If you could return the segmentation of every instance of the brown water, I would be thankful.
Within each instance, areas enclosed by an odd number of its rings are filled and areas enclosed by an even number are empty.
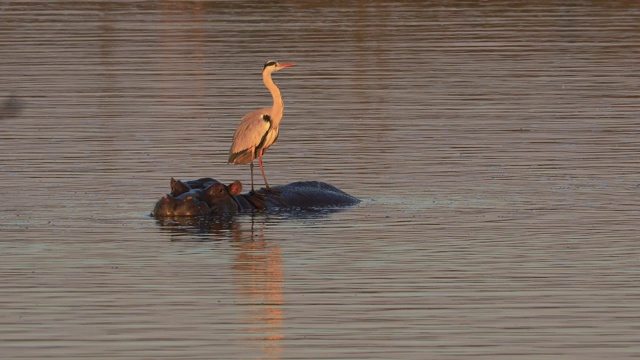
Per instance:
[[[430,359],[640,358],[640,246],[638,231],[640,188],[640,9],[635,2],[584,2],[578,5],[528,5],[526,1],[490,2],[354,1],[342,6],[311,0],[291,2],[236,1],[202,2],[0,2],[0,213],[0,354],[10,359],[93,358],[150,359]],[[272,185],[299,180],[323,180],[365,200],[361,206],[336,213],[247,215],[205,227],[189,226],[163,227],[147,215],[157,199],[167,191],[170,176],[184,179],[211,176],[225,182],[249,180],[249,167],[226,165],[231,136],[243,113],[271,104],[260,78],[261,65],[270,58],[299,64],[274,75],[287,103],[278,143],[267,154],[264,165]]]

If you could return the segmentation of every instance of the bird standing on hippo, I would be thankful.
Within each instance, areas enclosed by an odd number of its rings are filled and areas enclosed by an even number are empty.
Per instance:
[[[247,114],[243,117],[234,134],[232,144],[229,153],[228,163],[239,164],[244,164],[249,163],[251,171],[251,191],[254,195],[261,196],[254,191],[253,170],[253,161],[257,156],[259,165],[265,184],[266,192],[273,192],[267,181],[263,167],[262,158],[265,151],[272,145],[276,143],[279,133],[279,125],[283,115],[284,105],[280,90],[272,80],[272,73],[294,65],[293,63],[281,63],[271,60],[264,64],[262,75],[264,84],[270,92],[273,98],[273,106],[270,108],[264,108],[256,110]]]
[[[271,78],[272,73],[294,65],[293,63],[280,63],[276,61],[269,61],[264,64],[262,73],[263,81],[273,98],[273,106],[248,113],[243,117],[234,134],[227,163],[240,164],[250,163],[251,173],[251,192],[241,195],[242,185],[238,180],[226,186],[213,178],[204,178],[186,181],[171,179],[171,192],[158,201],[152,213],[156,218],[179,216],[197,216],[223,214],[233,214],[250,211],[272,209],[286,210],[291,209],[313,209],[331,207],[342,207],[358,204],[360,200],[331,185],[316,181],[301,181],[279,186],[269,187],[261,161],[265,151],[277,141],[280,122],[282,118],[284,106],[280,91]],[[256,157],[266,186],[258,192],[254,191],[253,170],[253,161]]]

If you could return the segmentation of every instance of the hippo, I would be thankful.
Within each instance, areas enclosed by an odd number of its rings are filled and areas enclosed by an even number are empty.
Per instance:
[[[275,192],[268,192],[264,189],[254,192],[242,194],[242,183],[236,180],[227,186],[211,178],[203,178],[195,180],[183,181],[171,178],[171,192],[160,199],[151,215],[157,218],[177,216],[193,216],[231,214],[267,210],[271,209],[280,211],[293,210],[309,210],[350,206],[358,204],[360,200],[327,183],[316,181],[300,181],[272,187]]]

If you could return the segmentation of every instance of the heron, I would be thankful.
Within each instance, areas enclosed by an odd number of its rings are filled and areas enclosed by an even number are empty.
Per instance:
[[[294,65],[293,63],[280,63],[273,60],[265,62],[262,72],[263,81],[273,98],[273,106],[269,108],[264,108],[256,110],[245,115],[240,122],[234,134],[232,144],[229,153],[228,164],[250,164],[251,174],[251,192],[255,194],[254,188],[253,171],[253,161],[257,156],[259,166],[265,183],[266,191],[274,193],[278,192],[269,187],[262,163],[262,158],[266,150],[271,146],[276,143],[279,132],[279,125],[283,115],[284,105],[280,91],[272,79],[272,73]]]

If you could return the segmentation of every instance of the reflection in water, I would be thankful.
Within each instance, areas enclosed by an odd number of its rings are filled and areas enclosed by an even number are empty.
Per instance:
[[[189,234],[200,235],[201,240],[210,240],[213,238],[209,235],[223,235],[229,232],[232,234],[231,238],[236,237],[235,232],[240,231],[240,224],[236,222],[235,217],[230,216],[208,217],[199,217],[179,216],[169,218],[157,219],[156,221],[162,230],[179,235],[184,234]],[[182,237],[178,237],[171,240],[182,240]]]
[[[245,329],[248,333],[245,339],[249,343],[258,346],[264,354],[264,359],[279,359],[282,351],[284,310],[283,287],[284,282],[282,250],[278,243],[265,238],[265,228],[267,224],[311,222],[324,219],[330,215],[345,211],[354,210],[354,208],[324,208],[299,210],[254,212],[231,216],[193,217],[178,217],[155,220],[161,229],[172,234],[172,241],[194,240],[193,235],[200,241],[223,240],[230,242],[235,254],[232,266],[234,278],[238,288],[238,302],[242,303],[248,325]]]
[[[246,314],[247,328],[246,341],[259,347],[264,354],[264,359],[279,359],[282,351],[281,341],[284,337],[283,330],[284,313],[283,285],[285,280],[282,267],[282,250],[278,244],[265,238],[265,227],[269,224],[319,220],[336,213],[351,210],[347,208],[326,208],[313,210],[257,212],[233,216],[196,217],[179,217],[156,220],[161,229],[173,234],[172,241],[193,240],[194,234],[199,241],[223,240],[230,241],[235,254],[232,267],[235,281],[238,287],[238,302],[245,304],[242,308]]]
[[[251,233],[253,234],[255,223],[262,224],[269,222],[292,221],[305,221],[322,219],[334,214],[355,209],[352,207],[326,207],[328,208],[287,210],[273,210],[249,212],[238,215],[200,216],[179,216],[156,219],[156,222],[161,230],[178,235],[187,234],[192,234],[199,235],[202,240],[237,240],[247,237],[242,228],[248,225],[244,223],[250,220],[251,226]],[[171,240],[184,240],[181,236]]]
[[[232,242],[235,255],[232,267],[239,293],[238,301],[245,305],[246,318],[248,325],[245,329],[248,333],[245,340],[250,343],[258,344],[264,354],[264,359],[279,359],[282,351],[280,342],[284,337],[282,330],[284,317],[283,312],[283,288],[284,278],[282,268],[282,251],[277,243],[266,240],[264,230],[269,214],[261,213],[253,213],[244,215],[244,222],[239,222],[236,217],[180,217],[156,220],[163,230],[178,234],[186,233],[199,235],[200,240],[210,240],[212,235],[216,237],[223,235]],[[282,215],[289,218],[315,218],[326,215],[328,211],[316,212],[307,211],[303,214],[279,213],[270,215]],[[182,238],[176,237],[178,241]]]
[[[247,305],[248,333],[248,340],[260,343],[265,359],[279,359],[282,351],[281,347],[283,320],[283,286],[284,278],[282,268],[282,251],[277,243],[268,241],[264,238],[264,224],[255,224],[252,218],[250,237],[238,234],[235,246],[237,253],[233,267],[240,294],[240,299],[244,299]]]

